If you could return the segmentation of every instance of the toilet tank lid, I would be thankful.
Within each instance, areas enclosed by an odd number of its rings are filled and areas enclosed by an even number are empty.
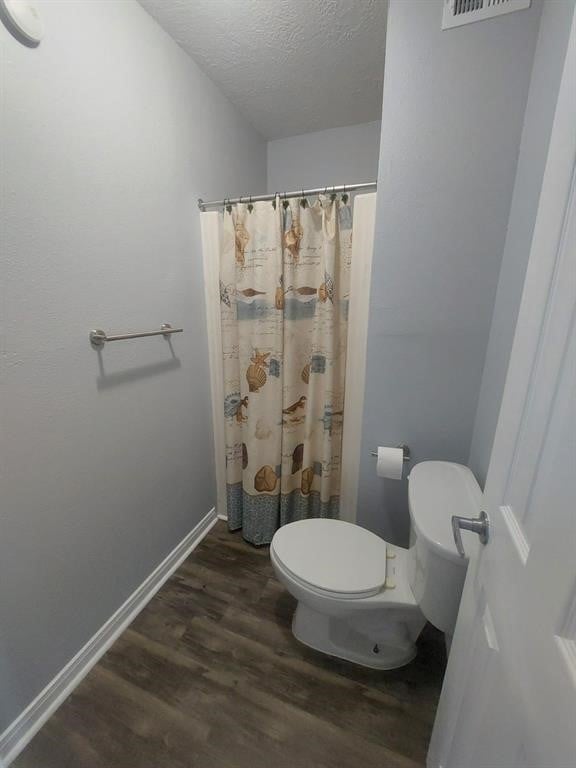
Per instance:
[[[471,470],[467,467],[456,463],[439,461],[425,461],[416,465],[410,473],[408,491],[411,520],[417,534],[427,541],[438,553],[450,559],[461,560],[456,549],[451,524],[452,515],[475,517],[479,515],[481,507],[482,492]]]

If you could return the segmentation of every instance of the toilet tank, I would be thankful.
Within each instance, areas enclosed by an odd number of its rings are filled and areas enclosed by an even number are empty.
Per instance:
[[[470,469],[460,464],[438,461],[427,461],[417,464],[411,471],[408,484],[409,507],[411,523],[408,574],[410,586],[424,616],[435,626],[449,635],[453,634],[469,558],[461,558],[456,549],[451,526],[451,516],[479,517],[482,495],[480,487]]]

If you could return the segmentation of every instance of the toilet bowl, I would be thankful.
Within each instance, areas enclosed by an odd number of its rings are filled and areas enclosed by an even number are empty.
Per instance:
[[[452,537],[451,518],[453,514],[476,518],[480,509],[481,491],[470,470],[462,465],[446,462],[423,462],[414,467],[409,478],[409,505],[411,524],[410,545],[408,549],[392,545],[366,529],[344,521],[327,519],[308,519],[288,524],[277,531],[272,540],[270,551],[271,561],[277,578],[298,601],[292,624],[293,633],[299,641],[321,652],[375,669],[393,669],[409,663],[416,654],[416,641],[427,620],[449,635],[453,632],[468,560],[459,556]]]

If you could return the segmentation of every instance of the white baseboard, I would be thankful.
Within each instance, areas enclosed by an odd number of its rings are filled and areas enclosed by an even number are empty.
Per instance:
[[[218,515],[217,513],[217,519],[220,520],[227,521],[228,519],[227,515],[219,513]]]
[[[218,521],[214,507],[168,555],[83,647],[60,671],[32,702],[0,736],[0,765],[8,766],[17,756],[47,720],[133,620],[165,582]]]

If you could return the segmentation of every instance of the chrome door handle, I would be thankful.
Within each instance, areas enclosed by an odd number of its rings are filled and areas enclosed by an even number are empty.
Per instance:
[[[489,520],[486,512],[481,511],[479,518],[467,518],[454,515],[451,519],[452,523],[453,534],[457,550],[461,557],[466,557],[461,535],[461,529],[471,531],[479,535],[480,542],[484,545],[489,541]]]

